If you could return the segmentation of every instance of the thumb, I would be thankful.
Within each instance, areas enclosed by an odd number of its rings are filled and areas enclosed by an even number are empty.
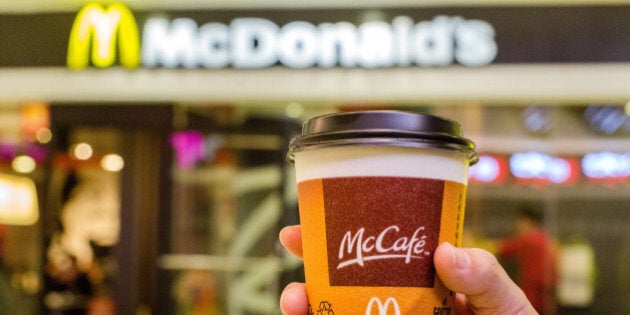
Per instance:
[[[456,248],[448,243],[442,243],[436,250],[434,260],[437,273],[442,282],[451,290],[465,295],[467,299],[467,306],[475,315],[493,315],[516,314],[522,315],[537,314],[519,287],[512,281],[493,255],[484,250],[473,248]]]

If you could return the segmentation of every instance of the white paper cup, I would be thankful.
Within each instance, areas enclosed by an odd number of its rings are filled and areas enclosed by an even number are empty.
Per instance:
[[[291,141],[288,159],[295,162],[307,290],[310,311],[314,314],[370,315],[409,314],[454,314],[454,296],[441,283],[436,275],[433,263],[433,253],[438,244],[447,241],[458,246],[461,242],[463,225],[468,166],[477,159],[473,143],[461,136],[460,126],[455,122],[431,115],[397,111],[364,111],[326,115],[313,118],[305,123],[302,134]]]

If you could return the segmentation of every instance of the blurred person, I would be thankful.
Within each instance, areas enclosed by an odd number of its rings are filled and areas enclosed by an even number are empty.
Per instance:
[[[526,205],[520,208],[515,224],[515,235],[510,238],[497,242],[497,255],[501,258],[513,261],[516,265],[517,276],[516,283],[523,291],[536,310],[542,315],[549,315],[556,314],[555,288],[558,276],[557,267],[557,250],[554,242],[542,227],[543,217],[542,213],[530,205]]]
[[[463,315],[509,315],[513,314],[526,315],[537,314],[521,290],[512,281],[493,255],[487,251],[476,248],[457,248],[447,243],[441,243],[435,251],[434,262],[438,276],[449,289],[456,292],[456,314]],[[305,286],[303,283],[291,283],[285,287],[280,299],[280,306],[284,315],[306,315],[308,311],[308,304]],[[280,241],[290,253],[298,257],[302,257],[302,245],[301,228],[297,226],[290,226],[284,228],[280,233]]]
[[[56,236],[64,250],[75,257],[79,266],[83,270],[88,270],[93,264],[95,258],[94,245],[105,247],[113,246],[118,243],[120,227],[120,185],[116,174],[95,169],[85,168],[70,173],[64,189],[60,219],[62,227]]]
[[[119,211],[120,213],[119,185],[117,175],[88,167],[71,170],[60,183],[61,190],[59,204],[60,209],[58,227],[53,231],[47,245],[46,257],[44,302],[50,314],[86,314],[94,293],[94,286],[106,288],[111,285],[112,269],[106,263],[111,255],[108,251],[118,242],[120,226]],[[104,303],[105,295],[99,295],[92,306],[96,313],[106,310]]]

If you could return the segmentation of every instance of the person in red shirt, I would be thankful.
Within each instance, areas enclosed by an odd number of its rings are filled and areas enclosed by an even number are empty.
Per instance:
[[[556,313],[556,305],[554,295],[557,278],[557,272],[556,251],[554,242],[542,227],[542,214],[530,206],[525,206],[520,211],[516,223],[516,235],[512,238],[500,241],[497,248],[497,253],[500,258],[508,259],[515,262],[518,275],[516,282],[523,291],[536,310],[542,315],[552,315]]]

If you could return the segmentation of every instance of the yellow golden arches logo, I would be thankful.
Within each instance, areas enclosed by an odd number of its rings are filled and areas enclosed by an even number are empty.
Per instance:
[[[106,8],[100,4],[91,3],[84,6],[76,16],[70,35],[68,47],[67,66],[72,69],[79,70],[87,67],[91,60],[93,65],[101,68],[111,66],[115,62],[117,45],[119,53],[119,63],[125,68],[137,68],[140,63],[140,43],[137,25],[134,16],[126,6],[118,3],[111,4]]]
[[[400,315],[401,313],[400,308],[395,298],[391,297],[387,298],[383,304],[380,299],[374,296],[368,303],[366,310],[365,315],[372,315],[372,308],[375,304],[377,308],[378,315],[387,315],[389,308],[390,304],[392,305],[393,311],[395,315]]]

